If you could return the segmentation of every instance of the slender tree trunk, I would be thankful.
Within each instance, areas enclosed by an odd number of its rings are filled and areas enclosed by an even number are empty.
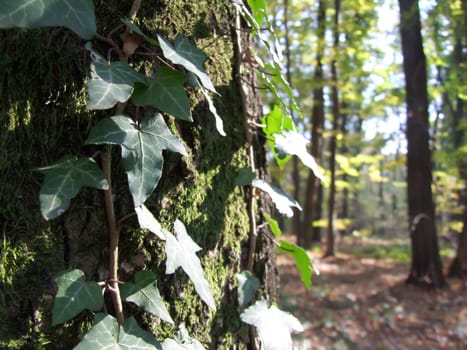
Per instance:
[[[325,21],[326,9],[324,0],[320,0],[318,6],[317,24],[318,28],[317,34],[318,40],[318,45],[316,55],[316,67],[314,75],[314,84],[320,84],[313,89],[313,105],[311,121],[311,155],[318,161],[320,157],[320,149],[323,143],[322,138],[322,133],[324,121],[324,81],[323,66],[322,62],[324,53],[325,41]],[[309,171],[308,174],[305,195],[305,201],[303,215],[303,219],[301,223],[301,230],[303,237],[303,246],[307,248],[311,245],[312,241],[316,241],[314,238],[312,224],[316,217],[316,201],[315,196],[318,190],[319,181],[312,171]]]
[[[432,195],[431,184],[432,180],[431,171],[431,156],[429,144],[429,130],[426,61],[423,48],[420,24],[418,0],[399,0],[400,14],[400,27],[402,43],[403,62],[405,78],[407,114],[407,126],[406,133],[408,146],[407,161],[408,207],[412,252],[412,260],[410,272],[407,281],[409,283],[440,287],[445,284],[439,252],[435,221],[435,210]]]
[[[339,45],[339,22],[340,0],[335,0],[334,3],[335,14],[334,12],[333,35],[334,42],[333,47],[333,58],[331,64],[331,81],[332,85],[331,89],[332,111],[332,134],[330,140],[330,151],[329,168],[331,173],[330,180],[330,184],[328,204],[327,222],[328,220],[326,239],[326,244],[324,256],[333,256],[335,252],[334,242],[335,234],[335,208],[336,186],[336,161],[337,139],[337,134],[339,131],[339,124],[340,114],[337,65],[337,60]]]
[[[292,81],[291,70],[291,55],[289,23],[289,0],[284,0],[283,4],[284,12],[284,16],[283,20],[285,32],[285,47],[286,69],[286,77],[287,81],[291,88],[293,87]],[[294,197],[296,200],[300,200],[300,188],[301,182],[299,168],[299,161],[297,157],[293,157],[293,164],[292,177],[294,189]],[[293,223],[292,232],[296,237],[297,242],[301,245],[300,225],[302,212],[296,208],[293,208],[294,212],[293,219],[292,218]],[[298,125],[298,121],[296,117],[292,108],[292,104],[289,102],[289,109],[292,115],[295,125]]]

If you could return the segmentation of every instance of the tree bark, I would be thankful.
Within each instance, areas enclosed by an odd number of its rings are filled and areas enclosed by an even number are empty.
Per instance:
[[[41,178],[30,169],[51,164],[65,154],[92,156],[98,148],[91,146],[82,146],[89,130],[99,119],[110,116],[110,112],[90,112],[85,109],[84,79],[89,73],[89,59],[81,41],[69,31],[59,28],[35,30],[1,30],[0,35],[0,115],[0,200],[2,204],[0,214],[3,242],[0,269],[0,348],[17,349],[34,347],[47,342],[50,349],[72,349],[90,326],[93,314],[85,311],[65,326],[50,327],[52,302],[56,291],[54,279],[58,272],[66,268],[81,268],[89,280],[100,280],[106,277],[109,255],[102,193],[87,189],[80,192],[63,216],[51,222],[44,222],[40,217],[38,198]],[[237,33],[246,51],[251,45],[246,28],[236,28],[234,8],[221,0],[202,2],[175,0],[168,2],[143,2],[137,17],[144,18],[143,30],[150,38],[160,33],[172,41],[176,34],[182,34],[195,41],[208,57],[206,67],[221,96],[215,99],[216,108],[223,119],[227,138],[218,135],[206,102],[194,91],[190,94],[194,123],[181,122],[165,115],[168,126],[184,140],[189,155],[183,158],[176,154],[166,154],[164,174],[154,194],[145,204],[168,230],[177,217],[184,222],[190,235],[204,249],[198,254],[219,306],[215,315],[202,303],[184,274],[166,275],[163,245],[141,230],[134,215],[122,222],[120,239],[119,280],[132,281],[134,273],[142,269],[154,271],[158,278],[158,287],[173,319],[184,321],[188,332],[211,349],[247,349],[250,341],[243,336],[244,330],[237,307],[236,274],[245,268],[249,251],[250,223],[247,197],[242,189],[233,185],[236,174],[249,160],[246,138],[248,123],[238,122],[260,116],[259,93],[252,68],[239,70],[238,58],[245,52],[236,52]],[[260,294],[270,301],[276,300],[275,248],[261,227],[258,233],[253,271],[263,283]],[[113,191],[116,217],[121,218],[134,211],[118,150],[113,148]],[[132,0],[99,2],[95,7],[98,26],[104,35],[121,24],[120,18],[130,11]],[[161,323],[159,319],[140,312],[135,317],[160,340],[172,336],[177,328]],[[267,178],[265,151],[261,139],[253,130],[252,142],[255,148],[255,165],[262,177]],[[104,55],[108,53],[105,44],[95,40],[94,47]],[[124,304],[124,315],[134,314],[135,310],[130,304]],[[246,88],[249,98],[245,107],[240,91]],[[137,56],[137,65],[147,65],[146,56]],[[269,211],[268,204],[261,201],[260,210]]]
[[[408,212],[410,223],[410,229],[412,253],[412,260],[410,272],[407,279],[407,283],[426,285],[436,287],[441,287],[445,284],[439,252],[435,221],[435,212],[431,187],[432,178],[431,173],[431,156],[429,144],[429,130],[426,61],[423,49],[418,1],[414,0],[399,0],[400,14],[400,26],[406,93],[407,119],[406,133],[408,146],[407,157]]]

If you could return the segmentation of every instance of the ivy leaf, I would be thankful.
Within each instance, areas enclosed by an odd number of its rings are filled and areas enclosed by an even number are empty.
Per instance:
[[[202,344],[197,340],[189,336],[183,324],[181,324],[179,332],[175,335],[175,339],[166,339],[162,344],[163,350],[205,350]]]
[[[174,322],[166,308],[157,287],[156,275],[149,271],[138,271],[135,275],[135,284],[129,283],[125,283],[121,288],[121,294],[123,299],[127,301],[132,302],[146,311],[156,316],[169,323],[174,323]]]
[[[206,55],[200,50],[187,38],[181,35],[177,36],[173,45],[169,41],[158,35],[158,39],[162,50],[165,57],[173,63],[181,65],[186,69],[196,75],[199,79],[203,87],[212,92],[217,93],[208,75],[204,70],[203,65],[206,59]]]
[[[239,186],[250,185],[252,181],[256,178],[256,173],[250,168],[252,167],[247,167],[240,169],[240,170],[238,174],[234,180],[234,185]]]
[[[274,187],[263,181],[264,180],[254,179],[251,184],[252,186],[260,189],[265,192],[269,194],[277,209],[280,213],[289,217],[293,217],[293,212],[292,207],[295,207],[302,211],[302,209],[298,202],[289,196],[283,191],[280,188]]]
[[[163,158],[162,151],[166,149],[186,155],[184,147],[180,140],[171,133],[160,114],[144,118],[139,124],[128,117],[123,115],[115,116],[101,120],[91,131],[85,144],[97,144],[108,143],[121,145],[121,149],[124,169],[127,173],[130,191],[133,197],[135,207],[140,206],[150,195],[157,185],[161,176],[163,164]]]
[[[316,159],[307,152],[306,145],[310,142],[299,133],[295,131],[283,131],[282,134],[275,134],[275,148],[285,153],[298,156],[301,160],[303,164],[312,170],[316,177],[320,179],[324,183],[326,183],[326,179],[315,160]]]
[[[277,150],[275,146],[275,135],[280,133],[286,130],[294,130],[293,120],[289,117],[285,117],[281,109],[276,105],[274,105],[273,109],[267,114],[263,117],[262,122],[264,126],[262,130],[268,138],[268,143],[272,151],[277,163],[282,170],[284,166],[291,157],[287,155],[281,156],[283,155],[278,154]]]
[[[268,223],[271,230],[275,236],[277,238],[281,236],[282,234],[282,232],[277,221],[275,220],[270,216],[266,213],[263,213],[263,215]]]
[[[267,12],[266,0],[247,0],[248,4],[252,10],[252,14],[259,28],[261,26],[263,22],[263,21],[266,16]]]
[[[108,184],[96,162],[91,158],[77,158],[70,156],[65,156],[55,164],[45,167],[34,169],[46,174],[40,192],[41,215],[48,221],[62,215],[69,206],[71,199],[75,197],[83,186],[91,187],[104,190],[108,189]]]
[[[167,257],[166,266],[166,274],[173,274],[177,268],[180,267],[185,271],[193,283],[198,294],[201,298],[211,309],[216,310],[215,303],[208,281],[205,279],[203,270],[199,258],[194,254],[202,249],[190,238],[184,225],[181,221],[177,219],[174,225],[174,229],[176,237],[169,232],[166,233],[166,244],[165,249]]]
[[[156,72],[154,78],[148,81],[149,85],[147,86],[139,83],[135,84],[135,90],[132,97],[133,104],[140,106],[151,105],[182,120],[192,121],[192,117],[189,100],[184,87],[185,75],[167,67],[160,67]]]
[[[147,208],[144,204],[139,205],[141,206],[134,208],[141,228],[147,229],[156,235],[162,240],[165,240],[165,234],[167,231],[163,229],[160,224],[153,215]]]
[[[64,26],[75,32],[79,36],[83,39],[88,40],[95,36],[96,30],[94,7],[92,0],[68,1],[44,0],[2,0],[0,5],[2,9],[0,16],[0,28],[18,27],[21,28],[32,28],[56,26]]]
[[[256,292],[260,287],[260,281],[248,271],[244,271],[236,275],[238,283],[238,303],[241,308],[245,307],[253,298]]]
[[[301,279],[307,288],[311,288],[311,279],[313,270],[313,266],[312,262],[310,258],[304,249],[294,244],[281,240],[280,245],[276,250],[281,253],[285,253],[293,257],[297,268],[300,272]]]
[[[252,325],[256,327],[264,350],[292,350],[293,346],[291,335],[291,332],[301,332],[304,330],[299,320],[289,313],[282,311],[275,306],[268,307],[265,300],[260,300],[245,310],[240,316],[243,322]]]
[[[133,317],[126,319],[120,326],[115,318],[109,315],[99,314],[95,317],[93,326],[83,339],[73,350],[90,350],[101,349],[124,350],[162,350],[161,344],[149,333],[140,328]]]
[[[88,309],[92,311],[96,311],[102,308],[103,304],[103,297],[101,287],[95,282],[86,282],[84,279],[84,274],[81,270],[75,269],[64,271],[57,276],[55,280],[58,286],[58,290],[54,302],[52,313],[52,325],[54,326],[70,320],[84,310]]]
[[[144,85],[147,79],[141,74],[136,71],[128,64],[122,61],[108,62],[100,56],[88,45],[85,45],[91,52],[93,60],[91,64],[91,79],[86,83],[89,97],[88,109],[93,110],[99,110],[112,108],[119,102],[124,102],[128,100],[134,91],[133,85],[136,81]]]
[[[215,119],[215,121],[216,129],[221,136],[226,136],[223,125],[223,121],[219,115],[218,116],[217,110],[208,92],[202,87],[201,86],[201,91],[205,98],[208,103],[208,106],[210,111],[213,115]]]

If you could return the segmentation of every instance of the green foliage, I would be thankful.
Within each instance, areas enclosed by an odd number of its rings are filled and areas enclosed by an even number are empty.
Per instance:
[[[69,28],[82,38],[88,40],[92,38],[96,32],[96,28],[94,10],[94,6],[92,0],[83,0],[70,2],[66,1],[46,0],[1,0],[0,5],[2,11],[0,14],[0,28],[18,27],[21,28],[32,28],[56,26],[63,26]]]
[[[84,279],[84,273],[81,271],[76,269],[64,271],[55,279],[58,286],[58,290],[55,299],[52,314],[52,325],[57,325],[72,319],[82,311],[86,309],[93,311],[96,311],[102,308],[103,302],[103,298],[100,286],[95,282],[86,282]]]
[[[116,116],[101,120],[91,131],[86,143],[89,144],[102,144],[104,143],[121,145],[121,151],[125,169],[127,173],[130,191],[133,197],[135,207],[139,206],[145,202],[157,185],[162,173],[163,160],[162,151],[166,149],[183,154],[186,154],[185,148],[178,138],[172,135],[160,113],[156,115],[144,118],[140,123],[136,123],[130,118],[126,116]]]
[[[99,189],[108,189],[108,184],[100,169],[92,158],[78,158],[66,156],[54,164],[46,167],[37,168],[36,170],[45,174],[44,181],[40,193],[41,211],[44,218],[48,220],[53,219],[61,215],[69,206],[71,198],[75,197],[83,186],[93,187]]]
[[[121,288],[121,295],[124,300],[135,304],[150,313],[160,318],[165,321],[173,324],[174,322],[165,306],[157,286],[156,276],[151,271],[138,271],[135,275],[135,283],[125,283]]]
[[[135,84],[135,91],[132,97],[132,102],[137,106],[151,105],[182,120],[192,121],[192,117],[191,113],[189,100],[183,85],[185,80],[184,74],[167,67],[161,67],[157,70],[153,79],[148,80],[148,86],[139,83]]]
[[[301,279],[304,284],[307,288],[311,288],[311,279],[313,271],[313,266],[311,260],[306,251],[302,248],[294,244],[281,240],[280,242],[280,246],[277,248],[278,252],[285,253],[293,257],[295,261],[297,269],[300,271]]]
[[[133,349],[144,350],[153,350],[155,349],[162,350],[161,344],[149,333],[141,329],[137,324],[134,318],[127,318],[120,326],[115,318],[109,315],[97,314],[94,321],[94,325],[89,332],[85,335],[83,339],[74,349],[79,350],[110,349],[129,350]]]
[[[112,62],[108,62],[101,56],[91,49],[91,45],[86,46],[91,52],[93,60],[91,64],[91,78],[87,83],[87,88],[89,97],[88,108],[94,110],[108,109],[113,107],[119,102],[126,102],[132,94],[134,89],[133,86],[135,82],[142,84],[147,84],[145,77],[133,69],[128,63],[120,61]]]

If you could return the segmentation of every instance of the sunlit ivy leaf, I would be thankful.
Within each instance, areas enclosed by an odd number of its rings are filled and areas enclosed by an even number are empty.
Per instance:
[[[167,67],[160,67],[157,70],[153,79],[148,80],[148,86],[139,83],[135,84],[135,90],[132,97],[133,104],[140,106],[151,105],[182,120],[192,121],[192,117],[189,100],[184,87],[185,75]]]
[[[203,94],[205,98],[208,103],[208,106],[210,111],[213,115],[215,119],[216,130],[217,130],[220,135],[225,136],[226,136],[223,125],[223,121],[219,115],[218,116],[217,110],[210,95],[209,94],[203,87],[201,87],[201,91]]]
[[[135,284],[131,283],[125,283],[121,288],[121,294],[123,299],[127,301],[132,302],[146,311],[156,316],[169,323],[174,323],[164,303],[157,287],[157,283],[155,274],[149,271],[138,271],[135,275]]]
[[[304,165],[311,169],[315,176],[325,183],[326,179],[315,160],[316,159],[307,152],[306,145],[310,142],[299,133],[295,131],[284,131],[280,134],[275,134],[275,147],[282,152],[289,154],[298,156],[301,160]]]
[[[171,61],[172,63],[182,65],[184,68],[193,73],[198,77],[203,87],[212,92],[217,93],[208,75],[204,70],[203,65],[206,59],[206,55],[196,47],[194,43],[184,36],[177,36],[173,45],[169,41],[158,35],[160,45],[165,57]]]
[[[177,219],[174,225],[174,229],[176,237],[169,232],[166,233],[166,244],[165,249],[167,257],[166,266],[166,274],[173,274],[177,268],[180,267],[185,271],[193,283],[198,294],[201,298],[211,309],[216,310],[215,303],[208,281],[205,279],[203,270],[199,258],[194,254],[202,249],[189,236],[183,223]]]
[[[293,122],[291,118],[287,116],[284,116],[282,110],[278,106],[274,105],[273,109],[267,114],[263,117],[262,122],[264,126],[262,130],[268,138],[268,143],[272,151],[276,161],[281,170],[290,158],[290,156],[286,154],[279,154],[275,146],[275,135],[287,130],[293,130],[294,128]]]
[[[46,167],[36,168],[35,170],[42,172],[45,176],[40,192],[41,214],[47,220],[51,220],[63,214],[68,207],[72,198],[76,196],[82,187],[90,187],[100,189],[108,189],[108,184],[103,175],[101,170],[92,158],[77,158],[70,156],[66,156],[54,164]]]
[[[266,213],[263,213],[263,214],[271,229],[276,238],[280,237],[282,234],[282,232],[277,221],[275,220]]]
[[[46,0],[0,0],[0,6],[1,10],[0,15],[0,28],[16,27],[25,28],[32,28],[56,26],[63,26],[68,28],[85,40],[91,39],[96,34],[96,27],[93,0],[68,1]]]
[[[304,249],[294,244],[281,240],[280,245],[276,250],[281,253],[285,253],[293,257],[297,268],[300,272],[301,279],[307,288],[311,288],[311,279],[313,271],[313,266],[312,262],[310,258]]]
[[[252,181],[257,177],[256,173],[252,171],[251,167],[247,167],[240,169],[240,170],[238,174],[234,180],[234,185],[239,186],[250,185]]]
[[[140,328],[133,317],[126,319],[120,326],[115,318],[109,315],[99,314],[95,318],[93,326],[83,339],[74,349],[77,350],[96,350],[100,349],[123,350],[162,350],[161,344],[149,333]]]
[[[293,199],[284,192],[280,188],[274,187],[263,181],[264,180],[254,179],[251,184],[252,186],[260,189],[265,192],[269,194],[277,209],[280,213],[289,217],[293,217],[293,212],[292,207],[295,207],[302,211],[302,209],[297,201]]]
[[[64,271],[57,276],[55,280],[58,286],[58,290],[54,302],[52,313],[52,325],[60,324],[69,320],[76,316],[82,311],[86,309],[93,311],[96,311],[102,308],[103,304],[102,288],[95,282],[86,282],[84,278],[84,273],[80,270],[76,269]]]
[[[161,176],[163,164],[163,158],[162,151],[166,149],[186,155],[185,149],[180,140],[171,133],[160,114],[144,118],[140,123],[134,122],[131,118],[121,115],[101,120],[91,131],[85,144],[97,144],[108,143],[121,145],[121,149],[124,169],[127,173],[130,191],[134,201],[135,207],[139,207],[150,195],[157,185]]]
[[[132,94],[134,90],[133,86],[135,82],[146,84],[146,78],[135,70],[128,64],[122,61],[108,62],[95,52],[89,44],[85,45],[91,53],[93,60],[91,64],[91,79],[86,82],[89,98],[87,109],[94,110],[110,109],[119,102],[124,102],[128,100]]]
[[[165,240],[165,234],[166,230],[162,229],[160,224],[155,218],[152,213],[148,210],[144,204],[143,204],[138,207],[134,208],[141,228],[147,229],[156,235],[162,240]]]
[[[256,292],[260,287],[260,281],[248,271],[244,271],[236,275],[238,283],[238,303],[241,308],[245,307],[253,298]]]
[[[183,324],[182,324],[174,339],[166,339],[162,344],[163,350],[205,350],[202,344],[197,340],[189,336]]]
[[[262,27],[261,26],[267,13],[267,11],[266,0],[248,0],[247,2],[251,9],[253,17],[258,25],[258,27]]]
[[[268,306],[265,300],[260,300],[245,310],[240,316],[243,322],[252,325],[256,327],[264,350],[293,350],[293,345],[291,335],[292,332],[303,332],[303,328],[299,320],[289,313],[282,311],[275,306],[274,305],[268,308]]]

